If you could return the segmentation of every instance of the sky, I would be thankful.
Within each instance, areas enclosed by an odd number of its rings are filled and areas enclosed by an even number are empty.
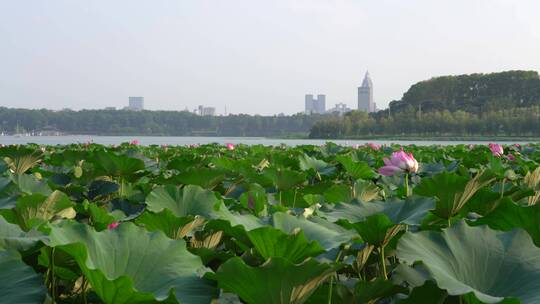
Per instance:
[[[127,106],[128,96],[145,96],[145,108],[153,110],[191,110],[200,105],[216,107],[218,113],[240,113],[270,115],[281,113],[291,114],[303,111],[305,94],[326,94],[327,109],[340,102],[356,109],[357,87],[361,85],[366,69],[370,72],[374,85],[374,99],[379,108],[385,108],[391,100],[398,100],[412,84],[435,76],[495,72],[507,70],[540,70],[540,0],[229,0],[0,0],[0,106],[11,107],[63,109],[91,109]]]

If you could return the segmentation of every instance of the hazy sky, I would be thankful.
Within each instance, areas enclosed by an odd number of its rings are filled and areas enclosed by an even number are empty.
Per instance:
[[[397,99],[415,82],[439,75],[490,72],[515,69],[540,70],[540,0],[530,0],[245,0],[0,0],[0,106],[61,109],[102,108],[107,106],[124,107],[129,96],[145,96],[146,108],[174,110],[191,109],[200,104],[216,107],[220,114],[226,106],[233,113],[287,114],[303,111],[305,93],[327,94],[327,107],[341,101],[356,109],[356,93],[367,68],[371,73],[375,88],[375,100],[380,107],[386,107],[390,100]]]

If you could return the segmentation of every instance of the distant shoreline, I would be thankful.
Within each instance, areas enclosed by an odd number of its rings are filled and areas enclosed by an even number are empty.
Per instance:
[[[405,141],[487,141],[513,141],[540,142],[540,137],[514,136],[421,136],[417,135],[407,136],[389,136],[391,135],[384,136],[379,136],[350,137],[334,138],[311,138],[307,136],[303,137],[297,137],[293,136],[289,137],[268,137],[266,138],[279,139],[293,139],[330,140],[328,141],[337,140],[379,140],[390,141],[394,140]]]
[[[452,136],[448,135],[442,136],[424,136],[414,135],[408,136],[404,135],[398,136],[373,136],[353,137],[331,138],[311,138],[305,134],[294,134],[283,136],[182,136],[160,135],[126,134],[116,134],[112,135],[98,134],[64,134],[60,135],[40,136],[20,136],[17,138],[25,138],[56,137],[60,138],[65,137],[131,137],[135,138],[142,137],[151,137],[194,138],[224,138],[246,139],[291,140],[309,140],[332,141],[367,141],[371,140],[376,141],[418,141],[422,142],[431,141],[454,141],[458,142],[463,141],[488,142],[490,141],[509,142],[540,142],[540,137],[514,136]],[[7,137],[17,137],[12,135],[0,136],[0,140]]]

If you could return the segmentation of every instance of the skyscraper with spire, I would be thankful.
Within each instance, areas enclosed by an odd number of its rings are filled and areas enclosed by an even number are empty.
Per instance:
[[[376,112],[376,105],[373,101],[373,84],[370,76],[369,71],[367,71],[364,78],[362,85],[358,89],[358,110],[369,112]]]

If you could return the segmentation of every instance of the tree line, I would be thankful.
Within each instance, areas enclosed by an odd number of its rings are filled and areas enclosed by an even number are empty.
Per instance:
[[[83,110],[79,111],[63,110],[63,111],[19,109],[0,107],[0,131],[9,134],[28,132],[39,132],[45,130],[52,130],[67,134],[118,135],[186,136],[270,136],[307,135],[315,122],[322,119],[322,115],[306,115],[300,114],[289,116],[261,116],[255,115],[201,116],[185,111],[135,111],[113,110]]]
[[[310,131],[310,138],[335,138],[397,135],[499,136],[540,136],[540,75],[535,71],[508,71],[499,73],[462,75],[437,77],[414,84],[403,96],[401,100],[391,102],[388,109],[370,114],[354,111],[341,117],[332,117],[316,123]]]
[[[514,107],[527,107],[538,105],[540,101],[540,77],[537,71],[508,71],[496,73],[436,77],[428,80],[419,82],[413,85],[404,94],[401,100],[389,102],[389,110],[379,114],[385,116],[386,112],[395,113],[405,111],[410,111],[409,108],[420,109],[425,112],[448,110],[452,112],[459,110],[476,114]]]
[[[382,116],[371,116],[364,112],[354,111],[340,118],[335,117],[315,123],[310,132],[310,138],[356,138],[374,136],[460,136],[532,136],[536,137],[540,136],[540,106],[526,107],[492,111],[476,114],[460,110],[452,112],[448,110],[426,112],[412,111],[403,111],[386,117]]]

